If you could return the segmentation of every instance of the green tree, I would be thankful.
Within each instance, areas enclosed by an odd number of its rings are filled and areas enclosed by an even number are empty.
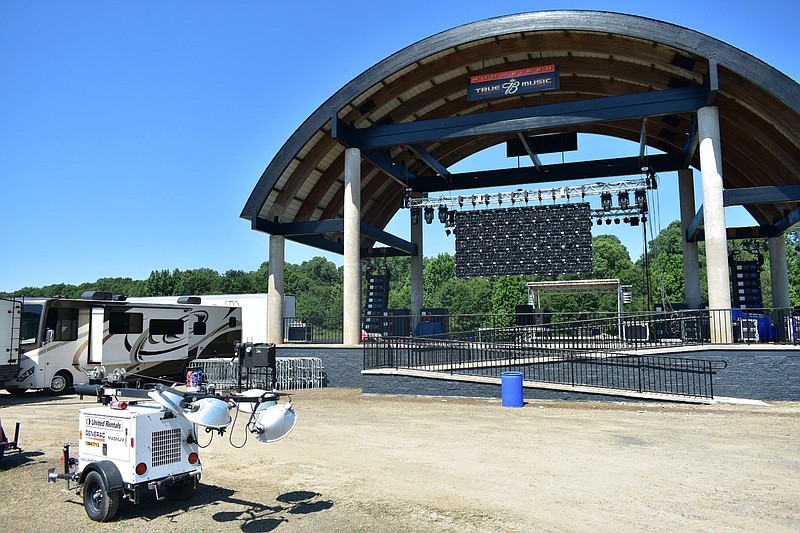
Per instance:
[[[221,287],[221,279],[219,273],[212,269],[206,268],[200,268],[181,272],[177,269],[172,273],[176,280],[176,284],[175,289],[178,295],[195,295],[222,294]]]
[[[513,325],[515,321],[514,315],[516,311],[516,306],[526,304],[528,300],[528,292],[525,278],[517,276],[510,276],[506,277],[499,277],[492,284],[491,307],[491,314],[498,316],[497,327],[508,327]]]
[[[162,270],[152,271],[149,276],[144,282],[144,296],[168,296],[177,295],[175,279],[172,273],[167,269]]]
[[[424,262],[423,285],[424,302],[434,298],[435,293],[443,287],[445,283],[455,277],[455,258],[446,252]]]

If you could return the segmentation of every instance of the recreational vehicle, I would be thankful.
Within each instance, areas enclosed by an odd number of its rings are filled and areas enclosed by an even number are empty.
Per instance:
[[[0,384],[12,379],[16,378],[19,369],[20,347],[19,329],[22,310],[22,305],[20,301],[11,299],[0,299]]]
[[[86,382],[88,373],[123,371],[130,379],[173,378],[181,376],[190,360],[207,357],[233,357],[234,342],[241,339],[241,309],[237,307],[203,306],[199,298],[185,298],[174,304],[136,303],[101,292],[87,292],[79,299],[24,299],[19,330],[21,354],[17,376],[1,385],[12,394],[31,389],[47,389],[57,393],[68,391],[75,383]]]

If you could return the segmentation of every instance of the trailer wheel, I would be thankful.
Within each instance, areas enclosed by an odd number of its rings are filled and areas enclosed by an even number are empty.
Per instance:
[[[65,370],[60,370],[52,377],[49,389],[53,394],[61,394],[67,392],[72,386],[72,374]]]
[[[121,496],[119,491],[109,493],[102,476],[97,471],[92,471],[87,475],[83,485],[83,499],[86,512],[90,519],[100,522],[106,522],[112,520],[118,512]]]

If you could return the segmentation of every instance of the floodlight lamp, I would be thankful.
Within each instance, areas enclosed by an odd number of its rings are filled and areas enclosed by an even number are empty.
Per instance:
[[[611,193],[606,192],[601,194],[601,206],[604,211],[610,211],[612,208],[612,198]]]
[[[646,210],[646,193],[644,189],[637,189],[634,194],[635,203],[637,208],[641,210]]]
[[[448,211],[446,206],[442,205],[441,204],[438,208],[438,218],[440,223],[445,224],[447,221],[447,217]]]
[[[424,208],[424,219],[427,224],[431,224],[433,221],[434,215],[434,211],[432,207],[428,206]]]
[[[628,191],[622,191],[618,193],[618,202],[619,208],[624,210],[629,208],[630,204],[630,197]]]

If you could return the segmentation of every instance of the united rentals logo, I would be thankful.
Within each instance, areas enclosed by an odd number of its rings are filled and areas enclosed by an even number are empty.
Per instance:
[[[515,95],[559,89],[559,80],[558,67],[554,65],[541,66],[481,75],[471,77],[468,84],[468,100],[473,101]]]
[[[85,422],[86,427],[101,427],[106,429],[117,430],[122,430],[122,424],[120,421],[105,419],[96,418],[90,417],[86,417]]]

